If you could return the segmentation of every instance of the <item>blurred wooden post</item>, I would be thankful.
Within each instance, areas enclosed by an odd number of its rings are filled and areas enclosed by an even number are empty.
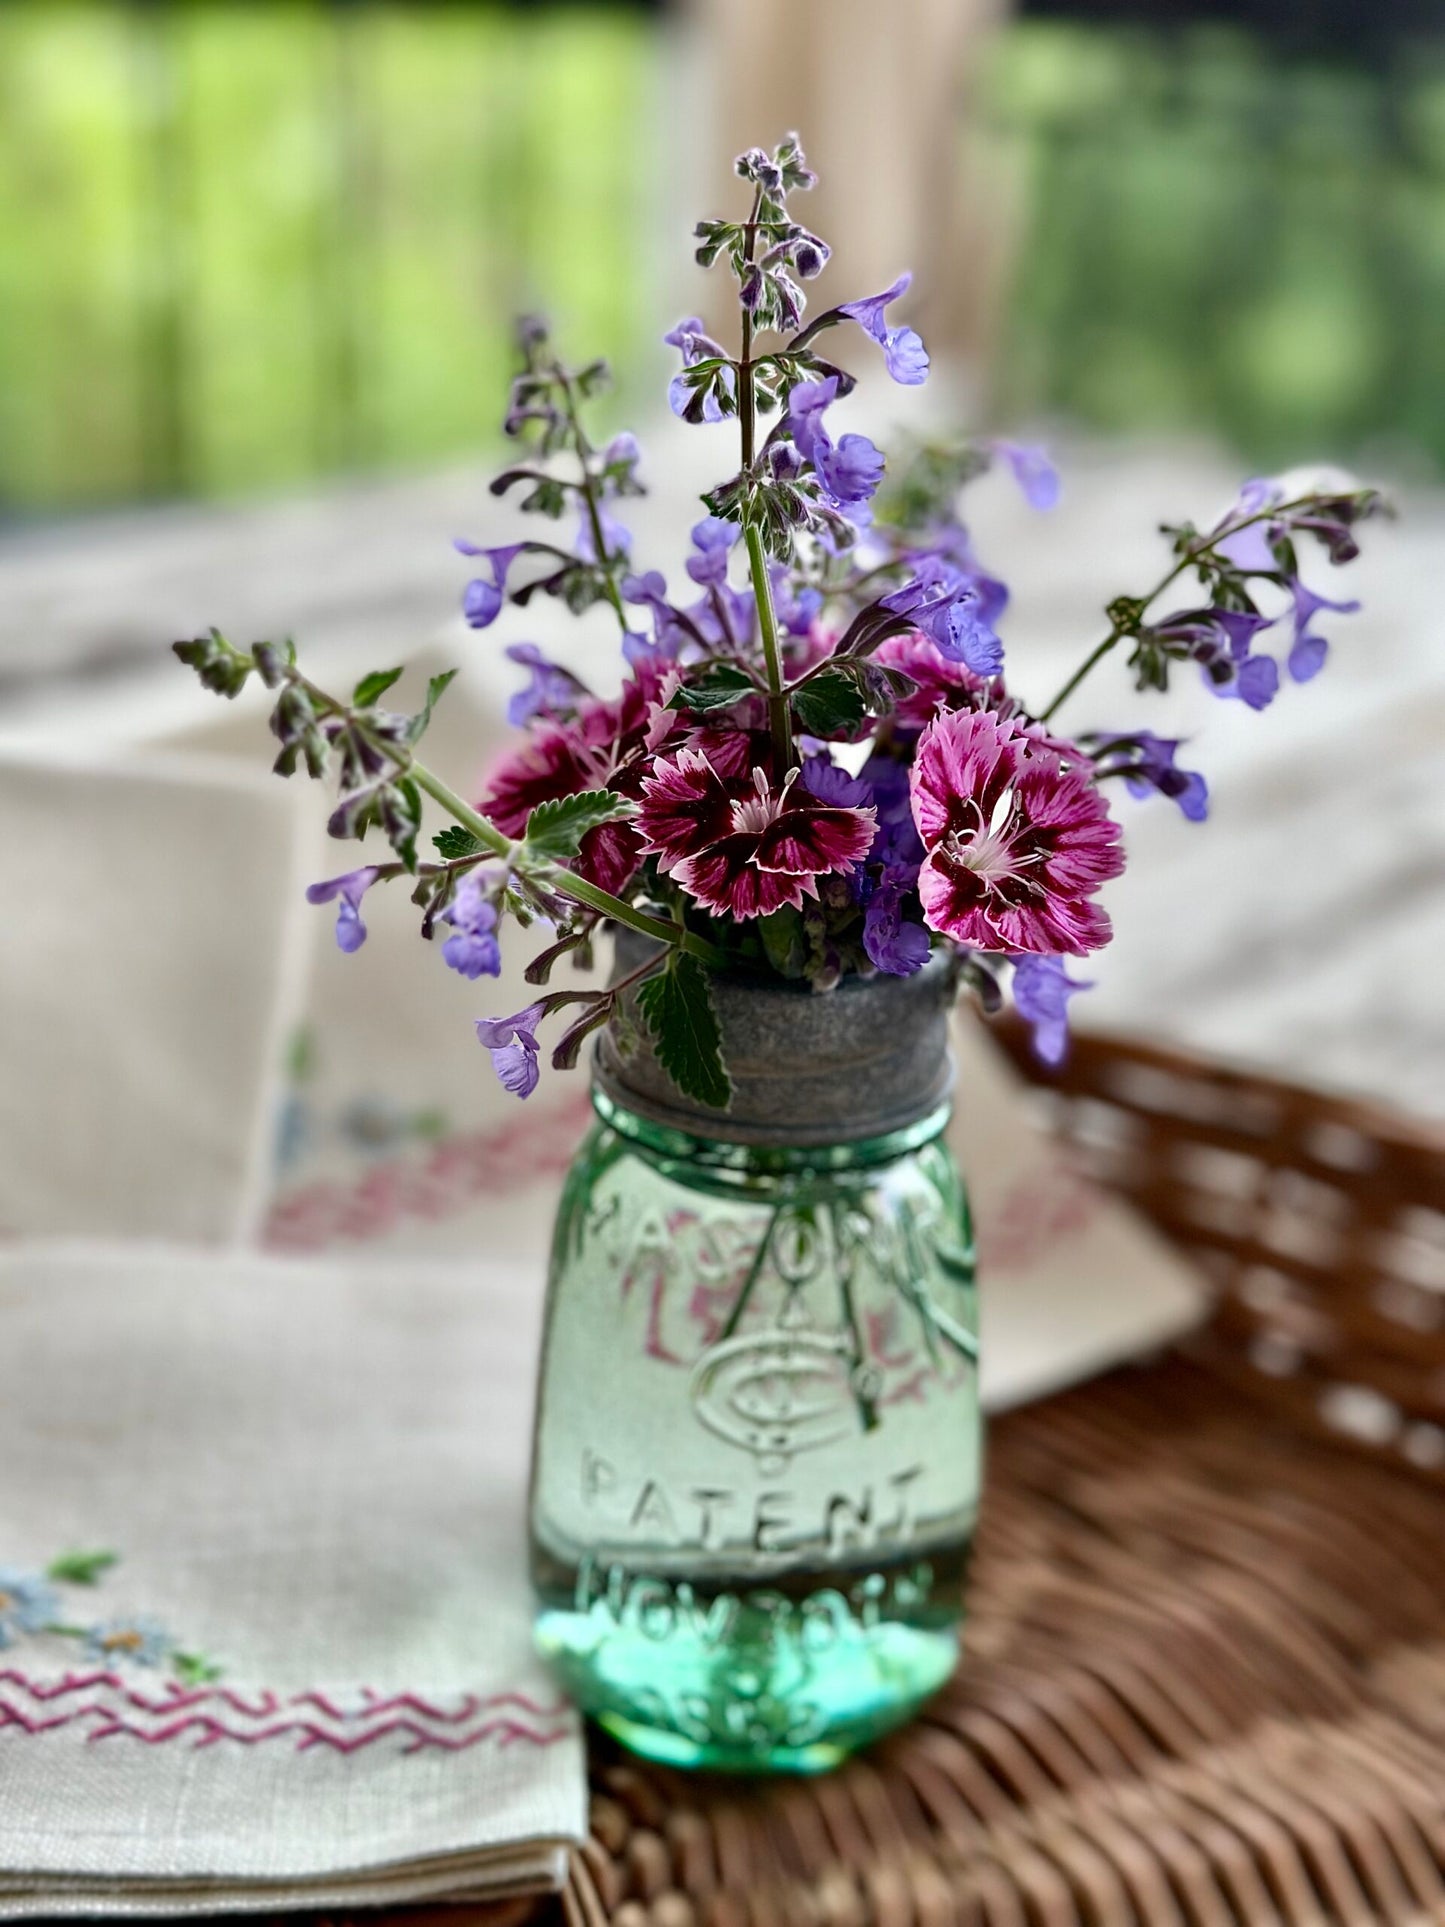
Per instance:
[[[714,81],[713,122],[727,157],[749,145],[774,143],[786,129],[797,129],[822,185],[797,211],[835,247],[834,288],[871,292],[886,285],[906,266],[917,272],[911,310],[934,349],[976,363],[985,355],[1007,224],[993,194],[969,189],[972,93],[990,33],[1009,12],[1009,0],[691,0],[703,40],[703,72]]]

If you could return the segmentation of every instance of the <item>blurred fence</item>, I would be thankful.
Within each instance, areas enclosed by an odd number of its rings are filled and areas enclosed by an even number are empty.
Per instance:
[[[1445,38],[1357,32],[1347,55],[1216,27],[1134,28],[1037,21],[1004,37],[988,91],[989,111],[1022,176],[1023,225],[1000,371],[1002,409],[1043,408],[1111,429],[1201,429],[1221,435],[1262,465],[1404,444],[1445,465]]]
[[[646,16],[626,7],[521,11],[494,6],[374,3],[8,0],[0,9],[0,514],[142,497],[247,490],[343,468],[430,460],[495,435],[503,402],[508,316],[540,301],[559,315],[583,352],[622,350],[641,326],[647,110],[654,55]]]

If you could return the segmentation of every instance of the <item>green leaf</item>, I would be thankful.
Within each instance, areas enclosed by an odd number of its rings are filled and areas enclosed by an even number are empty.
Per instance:
[[[47,1569],[47,1577],[58,1583],[91,1586],[96,1584],[103,1573],[118,1562],[119,1555],[111,1551],[99,1550],[95,1551],[76,1551],[63,1554],[54,1560]]]
[[[759,919],[758,926],[765,953],[774,970],[787,979],[799,979],[804,975],[807,958],[807,949],[801,912],[796,908],[786,905],[779,910]]]
[[[422,737],[429,725],[434,706],[459,672],[454,668],[429,678],[426,701],[421,711],[412,717],[407,733],[409,742],[414,745]]]
[[[730,707],[747,695],[758,693],[757,685],[751,676],[737,664],[725,661],[716,661],[706,665],[695,678],[678,689],[667,707],[677,710],[685,708],[696,712],[705,713]]]
[[[223,1668],[202,1654],[189,1652],[177,1652],[172,1655],[171,1665],[177,1678],[185,1686],[199,1686],[214,1682],[223,1676]]]
[[[632,814],[633,805],[612,791],[602,789],[585,791],[539,804],[530,812],[525,831],[526,852],[535,857],[549,861],[563,861],[576,855],[583,838],[593,827]]]
[[[482,853],[486,847],[470,830],[458,825],[452,825],[433,836],[432,841],[443,860],[450,861],[463,859]]]
[[[357,683],[353,692],[352,707],[363,708],[370,707],[401,678],[404,669],[399,667],[388,671],[376,671],[365,676]]]
[[[681,950],[674,950],[663,970],[640,984],[635,1001],[654,1043],[657,1059],[681,1093],[711,1108],[725,1110],[732,1098],[732,1084],[722,1059],[720,1031],[705,970],[697,960]]]
[[[850,730],[862,722],[865,714],[864,700],[854,680],[849,676],[834,670],[826,670],[797,687],[792,693],[792,708],[806,734],[826,738],[839,731]]]

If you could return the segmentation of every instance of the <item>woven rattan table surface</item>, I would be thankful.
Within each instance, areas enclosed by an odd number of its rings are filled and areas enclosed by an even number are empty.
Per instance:
[[[598,1738],[592,1754],[592,1833],[564,1902],[573,1927],[826,1927],[1148,1923],[1445,1922],[1445,1162],[1440,1137],[1354,1105],[1112,1038],[1082,1042],[1054,1094],[1058,1124],[1091,1166],[1209,1266],[1220,1296],[1214,1320],[1190,1351],[1111,1375],[995,1425],[964,1661],[953,1682],[910,1728],[826,1778],[785,1783],[712,1780],[637,1764]]]

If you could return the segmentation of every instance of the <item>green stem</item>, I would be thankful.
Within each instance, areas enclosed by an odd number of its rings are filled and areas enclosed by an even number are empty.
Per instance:
[[[749,558],[759,627],[767,670],[769,694],[768,701],[770,725],[777,779],[782,782],[793,767],[794,755],[788,699],[784,678],[777,624],[761,531],[749,522],[744,531]]]
[[[726,966],[729,960],[726,952],[682,926],[651,916],[574,873],[558,868],[548,878],[561,893],[596,910],[604,916],[663,943],[676,946],[716,969]],[[418,786],[446,809],[492,853],[510,861],[517,847],[492,823],[463,800],[425,766],[413,760],[408,771]]]
[[[1285,516],[1308,504],[1307,496],[1263,509],[1211,534],[1188,547],[1185,553],[1137,605],[1142,615],[1165,589],[1220,542],[1256,523]],[[1096,646],[1078,669],[1070,677],[1038,717],[1038,722],[1047,723],[1096,665],[1126,636],[1134,631],[1115,626],[1109,634]]]
[[[591,449],[582,428],[570,376],[558,364],[555,371],[562,392],[581,470],[581,482],[569,485],[580,490],[585,502],[597,563],[603,579],[604,591],[625,634],[628,627],[626,614],[616,582],[607,566],[608,557],[596,488],[596,479],[592,474],[589,458]]]
[[[1124,632],[1116,626],[1105,639],[1097,645],[1081,665],[1070,677],[1039,716],[1039,722],[1047,723],[1064,702],[1084,680],[1092,670],[1117,644],[1122,638]],[[1154,591],[1155,595],[1172,580],[1172,575]]]

